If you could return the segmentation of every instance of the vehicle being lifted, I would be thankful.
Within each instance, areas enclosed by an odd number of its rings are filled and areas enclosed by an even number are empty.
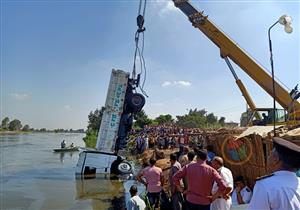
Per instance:
[[[117,154],[125,148],[127,135],[131,129],[133,118],[133,114],[140,112],[145,104],[145,99],[143,95],[138,93],[133,92],[139,83],[139,77],[136,79],[129,79],[129,73],[119,70],[113,70],[112,71],[103,114],[99,131],[95,150],[85,150],[80,153],[78,162],[76,166],[76,175],[95,175],[98,173],[113,173],[117,175],[122,174],[128,174],[132,173],[133,169],[132,165],[123,157]]]
[[[144,24],[144,18],[146,5],[146,1],[144,4],[143,14],[141,11],[142,2],[140,2],[137,23],[138,28],[135,34],[135,50],[132,74],[130,79],[130,74],[121,70],[112,70],[105,106],[97,139],[96,150],[87,150],[80,153],[78,162],[76,168],[76,175],[95,175],[98,173],[112,173],[117,175],[126,174],[131,174],[133,171],[133,167],[120,153],[126,146],[126,141],[128,133],[131,129],[133,121],[133,115],[141,111],[145,103],[145,99],[144,95],[147,96],[143,88],[146,80],[146,66],[143,54],[144,48],[144,33],[145,29]],[[140,66],[140,73],[136,74],[137,65],[136,64],[137,60],[139,60]],[[142,85],[140,85],[141,74],[145,74],[142,80]],[[140,35],[142,35],[142,45],[139,44]],[[139,87],[143,95],[135,90]],[[138,55],[140,59],[136,59]]]

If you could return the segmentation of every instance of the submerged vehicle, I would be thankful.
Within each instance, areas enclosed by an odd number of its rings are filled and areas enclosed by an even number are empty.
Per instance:
[[[110,81],[107,94],[105,106],[97,139],[96,148],[92,150],[91,149],[82,151],[79,155],[79,159],[76,168],[76,175],[85,175],[92,176],[98,173],[129,174],[133,172],[133,167],[126,159],[120,155],[121,151],[125,148],[127,135],[131,128],[133,119],[132,115],[142,110],[145,103],[145,98],[140,93],[133,92],[137,86],[139,81],[129,78],[129,73],[119,70],[114,70],[113,68],[111,75]]]

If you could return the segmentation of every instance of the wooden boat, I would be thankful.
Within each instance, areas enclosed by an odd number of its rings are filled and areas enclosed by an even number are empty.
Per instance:
[[[79,151],[79,147],[67,147],[65,148],[53,149],[54,152],[68,152]]]

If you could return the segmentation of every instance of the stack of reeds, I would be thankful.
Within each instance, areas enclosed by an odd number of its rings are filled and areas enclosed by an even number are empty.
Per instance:
[[[247,182],[248,186],[253,187],[256,178],[262,176],[267,175],[268,171],[266,162],[269,154],[272,149],[272,143],[269,139],[265,139],[258,135],[253,134],[247,137],[235,141],[235,135],[229,133],[225,134],[220,134],[216,133],[215,135],[210,135],[207,139],[207,144],[213,145],[216,155],[221,156],[224,160],[224,165],[232,171],[234,177],[243,176]]]

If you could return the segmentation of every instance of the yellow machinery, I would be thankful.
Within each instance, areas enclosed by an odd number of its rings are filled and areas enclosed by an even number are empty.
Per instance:
[[[208,16],[204,15],[203,12],[200,12],[196,9],[186,0],[173,0],[175,6],[179,8],[189,19],[193,26],[201,31],[216,45],[220,48],[220,53],[222,58],[224,58],[227,63],[229,62],[229,58],[241,68],[245,72],[272,97],[274,96],[272,86],[272,78],[262,66],[261,66],[233,41],[208,19]],[[275,99],[287,112],[287,124],[293,126],[300,125],[300,105],[299,101],[293,99],[290,95],[288,91],[283,88],[280,84],[275,81]],[[243,94],[249,105],[248,99],[252,99],[244,93]],[[240,84],[237,81],[237,83],[240,88]],[[276,116],[271,116],[276,119]],[[242,89],[246,89],[242,87]]]

